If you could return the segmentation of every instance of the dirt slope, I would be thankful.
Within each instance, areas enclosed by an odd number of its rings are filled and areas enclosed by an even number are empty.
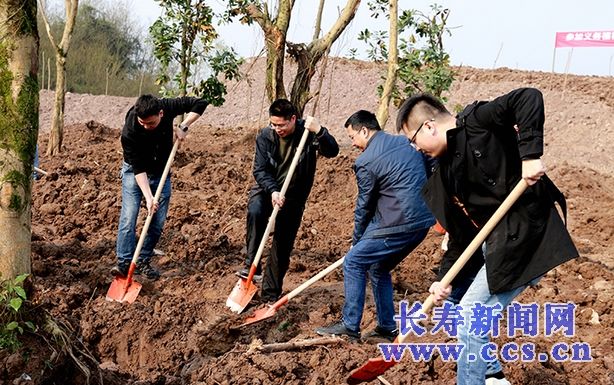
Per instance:
[[[114,241],[120,206],[119,164],[122,156],[118,130],[133,99],[70,94],[67,98],[65,152],[62,157],[41,159],[41,167],[57,174],[34,184],[33,243],[34,302],[73,327],[100,365],[91,382],[115,384],[342,384],[350,371],[378,354],[374,345],[344,343],[340,345],[269,354],[247,352],[256,339],[269,343],[314,337],[313,328],[337,320],[343,301],[342,272],[335,272],[296,299],[268,321],[238,330],[234,328],[243,318],[229,312],[224,303],[237,279],[233,273],[243,260],[245,210],[257,123],[266,117],[262,94],[262,63],[253,66],[251,88],[244,82],[229,86],[230,94],[224,108],[210,108],[180,151],[174,166],[172,203],[160,248],[167,253],[155,262],[165,271],[162,278],[154,283],[141,279],[145,285],[136,303],[130,306],[106,302],[104,296],[110,282],[108,270],[114,261]],[[542,88],[547,103],[546,156],[550,176],[568,197],[568,224],[582,256],[548,274],[536,289],[527,290],[519,301],[540,303],[573,301],[578,305],[575,337],[517,337],[514,342],[533,342],[543,352],[556,341],[583,341],[591,344],[593,361],[588,363],[514,362],[504,365],[512,384],[614,384],[614,315],[611,310],[614,303],[614,248],[611,244],[614,233],[614,158],[605,148],[614,138],[612,94],[614,80],[505,70],[487,71],[462,68],[450,94],[450,106],[493,97],[522,85]],[[368,63],[335,61],[332,78],[326,77],[318,115],[343,146],[340,156],[332,160],[320,159],[316,180],[297,239],[286,284],[288,291],[343,255],[349,246],[356,189],[351,167],[357,153],[351,150],[341,128],[346,117],[359,108],[374,109],[378,100],[373,93],[381,68]],[[438,265],[440,237],[433,233],[395,272],[396,299],[423,300]],[[393,384],[453,384],[454,365],[437,359],[431,363],[404,361],[387,372],[385,378]],[[68,363],[50,369],[26,368],[3,358],[3,383],[10,383],[28,369],[34,383],[83,384],[86,380]],[[41,128],[48,128],[51,93],[41,93]],[[375,325],[372,301],[366,310],[362,329],[367,330]],[[41,132],[41,151],[47,138]],[[495,340],[501,344],[509,341],[505,337]]]

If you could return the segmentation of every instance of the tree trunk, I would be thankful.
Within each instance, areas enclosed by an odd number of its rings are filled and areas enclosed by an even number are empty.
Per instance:
[[[277,30],[265,32],[267,56],[266,81],[266,88],[267,96],[270,102],[280,98],[287,98],[284,84],[284,75],[283,73],[285,57],[285,47],[286,41],[285,34]]]
[[[303,114],[306,104],[313,97],[310,94],[310,84],[315,72],[316,67],[319,61],[340,35],[354,17],[361,0],[348,0],[341,14],[335,23],[327,33],[323,37],[313,41],[308,45],[287,43],[288,47],[288,52],[297,62],[297,74],[292,87],[290,100],[297,108],[301,116]]]
[[[48,146],[46,153],[48,155],[55,155],[60,153],[62,148],[63,134],[64,109],[66,74],[65,64],[76,19],[79,0],[65,0],[66,23],[64,29],[61,41],[57,44],[51,32],[51,29],[44,10],[40,12],[50,41],[55,50],[56,62],[56,84],[54,108],[54,112]]]
[[[389,32],[390,36],[389,40],[388,67],[386,79],[383,89],[378,110],[376,115],[378,122],[381,128],[384,129],[389,116],[389,107],[393,92],[396,82],[398,70],[398,0],[390,0],[390,23]]]
[[[56,58],[56,83],[54,105],[53,116],[47,151],[46,150],[46,155],[56,155],[60,153],[62,149],[63,138],[64,118],[65,94],[64,89],[66,80],[65,76],[66,72],[65,61],[65,57]]]
[[[37,8],[35,0],[0,0],[0,24],[3,30],[0,42],[0,120],[0,185],[0,273],[2,279],[13,278],[20,274],[31,272],[30,256],[31,252],[31,175],[38,131],[38,113],[39,103],[38,96],[37,63],[39,42],[36,19]]]

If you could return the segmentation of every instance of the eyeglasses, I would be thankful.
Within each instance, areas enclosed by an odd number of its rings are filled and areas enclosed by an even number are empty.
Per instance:
[[[415,144],[415,139],[420,130],[422,129],[426,122],[426,121],[422,123],[411,138],[410,141],[411,144]],[[436,119],[430,119],[427,121],[433,121]]]
[[[351,141],[354,141],[354,138],[364,130],[366,130],[366,127],[363,127],[357,131],[356,132],[355,130],[353,135],[347,135],[350,137]]]

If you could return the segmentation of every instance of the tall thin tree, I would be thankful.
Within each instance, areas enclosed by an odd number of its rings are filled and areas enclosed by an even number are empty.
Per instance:
[[[39,40],[36,19],[36,0],[0,0],[0,195],[0,273],[4,279],[30,272],[31,236],[31,178],[38,127],[38,117],[39,99],[37,73]]]
[[[39,1],[41,13],[48,37],[55,51],[56,77],[54,108],[52,123],[46,155],[55,155],[61,152],[62,148],[63,136],[66,74],[66,60],[78,10],[79,0],[65,0],[65,12],[66,20],[61,41],[57,44],[53,35],[41,0]]]
[[[381,127],[384,128],[389,116],[389,107],[396,83],[398,71],[398,4],[398,0],[389,0],[389,35],[388,66],[386,78],[383,88],[377,113],[377,120]]]

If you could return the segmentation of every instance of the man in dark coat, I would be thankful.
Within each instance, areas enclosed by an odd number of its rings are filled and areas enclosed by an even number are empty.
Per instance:
[[[154,280],[159,278],[160,272],[151,265],[151,258],[164,226],[171,194],[171,179],[170,174],[166,180],[158,203],[153,201],[154,196],[173,146],[173,137],[183,140],[187,134],[188,127],[201,116],[207,106],[207,102],[203,99],[194,97],[164,98],[160,99],[152,95],[141,95],[126,115],[121,137],[123,153],[122,175],[122,202],[116,248],[117,264],[110,272],[116,276],[126,276],[132,258],[136,248],[136,224],[141,202],[144,198],[148,212],[153,215],[152,220],[141,250],[136,272]],[[174,127],[173,119],[180,114],[187,114],[178,127]]]
[[[300,225],[305,205],[314,181],[318,153],[327,158],[335,157],[340,150],[333,136],[312,117],[305,120],[299,119],[296,107],[286,99],[278,99],[272,103],[269,109],[270,125],[262,129],[256,139],[256,150],[253,168],[253,173],[256,183],[250,191],[249,196],[246,229],[246,238],[247,248],[246,267],[236,274],[244,278],[248,278],[249,266],[252,264],[263,236],[274,205],[281,206],[276,219],[270,254],[267,259],[261,295],[262,302],[275,302],[281,294],[283,281],[289,265],[289,259],[297,232]],[[301,138],[305,129],[310,131],[285,196],[281,197],[281,190]],[[254,280],[262,279],[259,265]]]
[[[415,147],[425,154],[438,159],[439,166],[424,188],[425,199],[436,218],[449,233],[448,249],[442,259],[438,279],[441,279],[521,178],[530,186],[486,240],[482,248],[474,254],[449,287],[443,287],[438,280],[431,286],[430,291],[438,302],[446,298],[460,304],[465,321],[458,329],[458,341],[465,345],[458,363],[457,384],[463,384],[493,384],[506,384],[499,361],[485,362],[480,358],[479,349],[490,337],[468,332],[471,307],[478,302],[488,307],[501,305],[500,313],[525,288],[554,267],[577,256],[577,251],[553,203],[558,202],[565,214],[566,207],[563,195],[546,175],[542,160],[543,148],[544,105],[541,92],[531,88],[521,88],[488,102],[476,102],[468,106],[455,118],[438,99],[426,94],[415,95],[405,101],[399,110],[396,129],[407,136]],[[478,359],[471,363],[472,354]]]

